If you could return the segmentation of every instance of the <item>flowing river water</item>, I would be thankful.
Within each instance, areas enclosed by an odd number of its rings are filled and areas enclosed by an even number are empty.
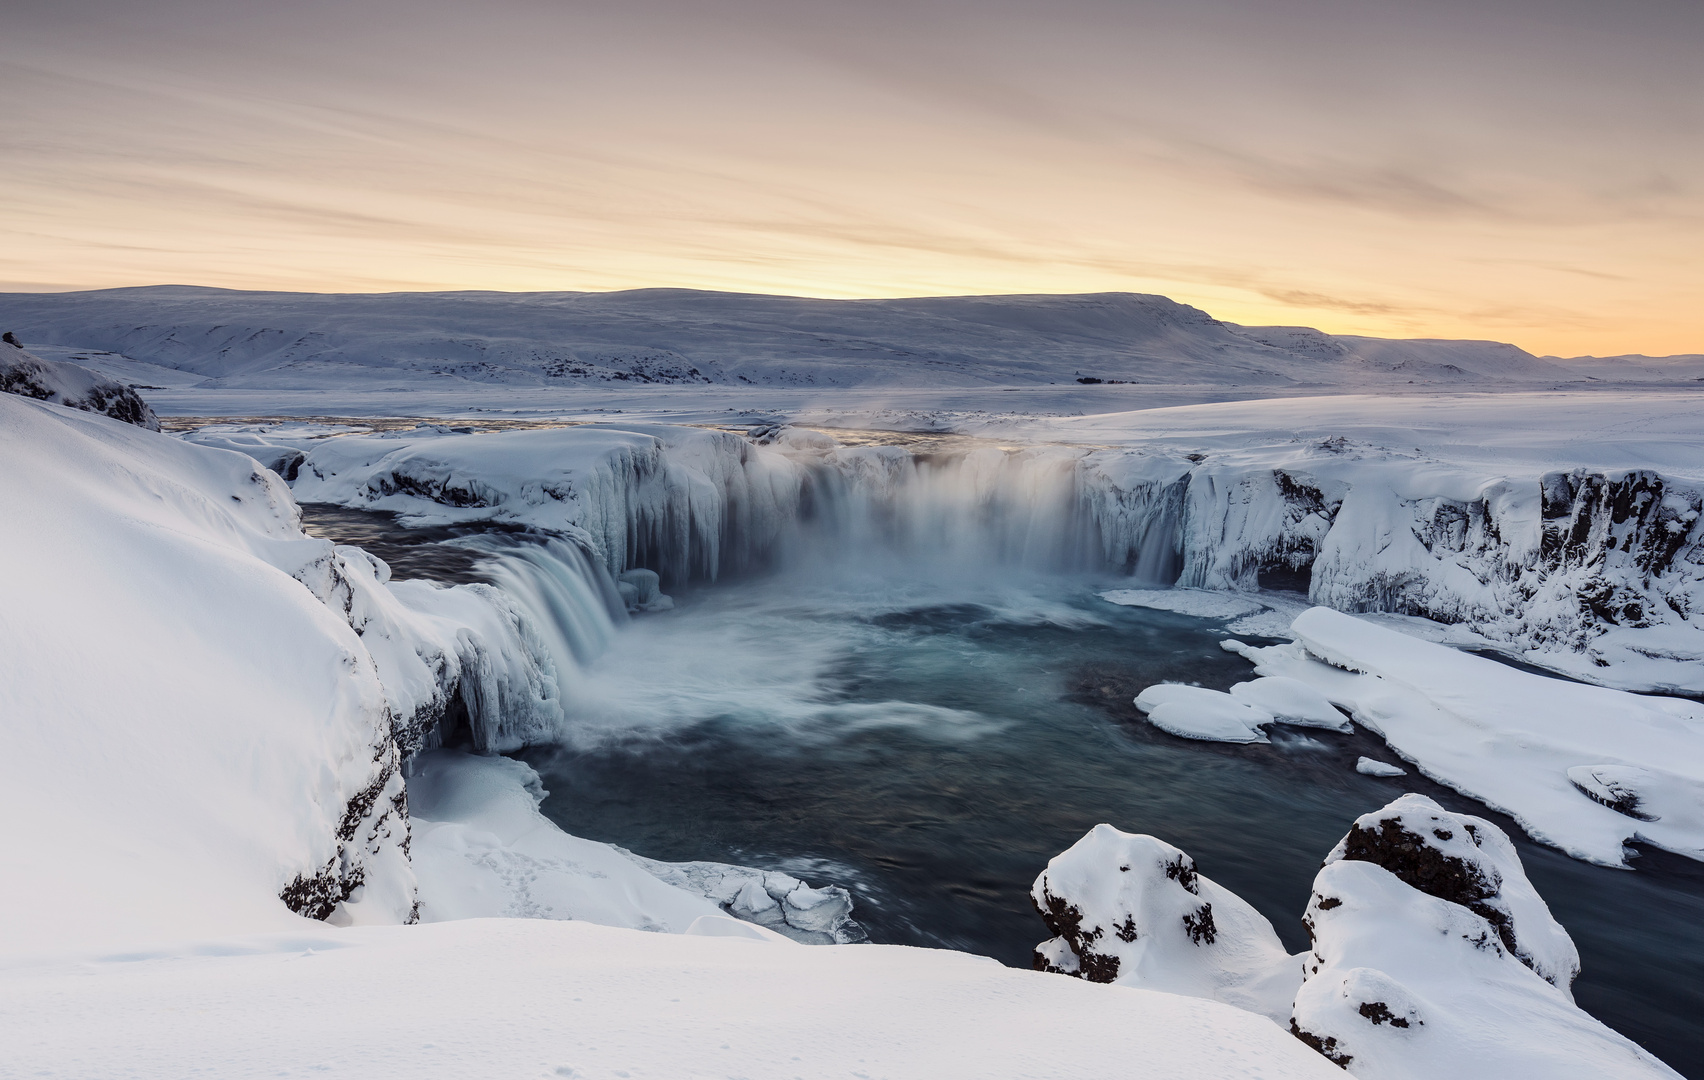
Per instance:
[[[1704,1077],[1704,865],[1649,851],[1628,871],[1590,866],[1528,841],[1512,821],[1414,774],[1385,780],[1355,773],[1357,755],[1398,761],[1374,736],[1276,728],[1270,745],[1234,746],[1176,739],[1145,724],[1130,702],[1142,687],[1168,680],[1224,689],[1253,675],[1249,664],[1219,648],[1224,622],[1109,604],[1097,592],[1129,583],[1085,575],[991,574],[981,565],[892,566],[876,560],[843,567],[812,566],[677,592],[675,611],[635,618],[577,675],[571,724],[559,743],[521,751],[550,791],[541,809],[567,831],[668,861],[706,859],[777,869],[853,890],[857,917],[876,942],[959,948],[1024,967],[1046,930],[1030,908],[1027,889],[1046,862],[1098,822],[1155,835],[1190,852],[1201,872],[1241,895],[1267,916],[1292,952],[1308,945],[1300,920],[1316,869],[1353,819],[1410,790],[1496,821],[1516,842],[1529,876],[1578,945],[1584,971],[1573,989],[1579,1004],[1691,1077]],[[489,552],[474,558],[448,534],[401,531],[386,516],[308,507],[318,532],[374,549],[401,576],[492,580]]]

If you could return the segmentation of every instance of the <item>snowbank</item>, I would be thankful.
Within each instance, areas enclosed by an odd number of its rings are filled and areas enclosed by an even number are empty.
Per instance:
[[[482,920],[211,941],[187,949],[0,970],[0,1031],[9,1070],[40,1077],[179,1077],[191,1061],[228,1076],[303,1074],[354,1078],[503,1076],[677,1078],[745,1077],[758,1080],[857,1075],[924,1080],[992,1077],[1098,1080],[1114,1076],[1151,1080],[1327,1080],[1342,1073],[1269,1020],[1215,1002],[1006,969],[987,959],[943,951],[885,946],[811,948],[706,934],[655,935],[576,922]]]
[[[1704,705],[1683,699],[1638,695],[1531,674],[1494,661],[1421,640],[1329,609],[1315,608],[1293,623],[1294,643],[1266,648],[1236,647],[1264,675],[1289,677],[1313,686],[1431,778],[1513,816],[1534,839],[1555,846],[1576,857],[1611,866],[1625,865],[1627,842],[1642,842],[1704,860]]]
[[[1488,820],[1444,811],[1429,799],[1411,794],[1357,820],[1318,873],[1304,918],[1313,946],[1303,954],[1286,957],[1270,924],[1238,897],[1200,875],[1188,855],[1151,836],[1124,833],[1103,823],[1050,863],[1031,894],[1053,937],[1037,946],[1034,963],[1039,970],[1214,999],[1266,1016],[1352,1075],[1380,1080],[1628,1077],[1676,1077],[1672,1070],[1574,1005],[1568,988],[1580,967],[1575,946],[1526,877],[1512,843]]]
[[[0,893],[6,952],[29,952],[166,937],[291,928],[301,921],[290,909],[342,921],[397,922],[411,917],[415,882],[407,861],[407,811],[384,688],[358,634],[283,569],[330,555],[330,545],[301,535],[288,489],[246,456],[196,447],[105,417],[0,395],[1,560],[9,568],[0,609],[0,706],[9,750],[0,757],[0,817],[15,824],[2,841],[9,886]]]
[[[153,411],[132,388],[77,364],[42,359],[24,350],[8,332],[0,346],[0,391],[81,410],[102,414],[153,431],[160,431],[160,424]]]

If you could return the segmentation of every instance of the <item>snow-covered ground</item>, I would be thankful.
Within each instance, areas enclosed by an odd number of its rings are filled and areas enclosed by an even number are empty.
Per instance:
[[[1275,722],[1318,724],[1340,715],[1326,705],[1324,714],[1308,714],[1304,693],[1343,709],[1426,775],[1515,818],[1532,837],[1588,861],[1623,866],[1628,842],[1641,842],[1704,860],[1704,704],[1681,698],[1636,694],[1534,674],[1325,608],[1313,608],[1294,619],[1291,644],[1259,648],[1231,639],[1223,646],[1250,659],[1260,677],[1227,693],[1200,687],[1162,684],[1145,689],[1135,701],[1157,727],[1186,737],[1229,742],[1260,741],[1263,728]],[[1261,694],[1259,688],[1274,682],[1299,699],[1286,715],[1277,693]],[[1362,769],[1382,776],[1373,761]]]
[[[27,341],[115,353],[161,367],[193,372],[211,386],[314,390],[332,384],[378,387],[427,381],[536,386],[616,383],[822,387],[936,387],[1106,381],[1264,387],[1552,382],[1579,379],[1567,367],[1495,341],[1386,340],[1335,336],[1300,327],[1240,327],[1160,296],[1121,293],[838,301],[659,289],[609,293],[466,293],[349,295],[260,293],[168,286],[60,294],[0,294],[0,321]]]
[[[0,1031],[7,1074],[47,1077],[177,1077],[198,1066],[222,1076],[461,1077],[469,1076],[657,1080],[740,1077],[762,1080],[827,1077],[962,1078],[1269,1080],[1327,1080],[1343,1073],[1268,1019],[1215,1002],[1131,988],[1098,987],[958,953],[887,946],[810,947],[703,932],[669,937],[571,922],[504,919],[334,931],[308,926],[282,935],[208,940],[177,948],[0,968]]]

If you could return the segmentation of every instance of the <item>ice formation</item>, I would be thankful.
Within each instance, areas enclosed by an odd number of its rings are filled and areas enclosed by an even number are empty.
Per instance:
[[[1305,588],[1313,603],[1351,612],[1386,612],[1462,626],[1476,641],[1609,686],[1704,689],[1704,482],[1637,470],[1578,469],[1509,475],[1332,441],[1214,455],[1153,448],[989,447],[924,458],[897,447],[841,446],[821,434],[780,428],[755,444],[730,432],[656,425],[600,426],[464,435],[443,428],[330,438],[271,436],[256,451],[272,459],[284,445],[301,454],[294,489],[303,500],[396,511],[417,523],[504,522],[574,535],[615,574],[640,568],[658,571],[664,585],[767,564],[806,548],[853,557],[872,548],[953,565],[982,564],[1123,572],[1142,582],[1181,588],[1113,591],[1108,599],[1243,619],[1232,630],[1254,633],[1267,599],[1230,595],[1267,583]]]
[[[1304,919],[1313,945],[1303,954],[1287,957],[1269,923],[1237,896],[1201,876],[1187,854],[1151,836],[1127,834],[1103,823],[1050,863],[1031,894],[1053,937],[1037,947],[1034,964],[1040,970],[1215,999],[1267,1016],[1352,1075],[1373,1078],[1500,1077],[1675,1077],[1672,1070],[1574,1005],[1568,988],[1579,969],[1578,952],[1527,879],[1509,838],[1485,819],[1445,811],[1427,798],[1411,794],[1357,820],[1317,875]]]
[[[839,886],[812,887],[789,874],[708,861],[672,863],[649,859],[620,848],[615,849],[658,879],[711,901],[734,918],[766,927],[788,938],[805,944],[849,944],[869,941],[867,935],[850,916],[854,904],[849,891]]]

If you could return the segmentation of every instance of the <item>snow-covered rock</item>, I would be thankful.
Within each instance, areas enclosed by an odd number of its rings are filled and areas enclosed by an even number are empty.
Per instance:
[[[152,409],[132,388],[74,363],[42,359],[24,349],[12,333],[6,332],[0,344],[0,391],[80,410],[98,413],[153,431],[160,431],[160,424]]]
[[[288,489],[246,456],[198,447],[99,415],[0,394],[1,560],[9,569],[0,606],[0,709],[9,749],[0,759],[0,816],[19,824],[0,840],[10,886],[0,891],[0,916],[8,952],[298,927],[301,915],[355,922],[400,922],[412,917],[415,883],[407,858],[409,819],[385,691],[370,654],[343,616],[318,600],[288,570],[330,555],[332,545],[301,534]]]
[[[1575,1006],[1565,988],[1573,947],[1525,880],[1506,838],[1480,819],[1448,814],[1412,794],[1361,820],[1316,878],[1305,918],[1313,943],[1291,1019],[1292,1032],[1355,1076],[1380,1080],[1533,1076],[1562,1078],[1633,1077],[1674,1078],[1679,1074]],[[1401,821],[1403,841],[1390,846],[1396,832],[1377,841],[1385,864],[1342,853],[1387,819]],[[1492,870],[1502,876],[1495,900],[1471,899],[1484,889],[1475,875]],[[1530,966],[1509,949],[1504,935],[1512,929],[1534,963]],[[1543,968],[1557,976],[1556,985],[1540,976]],[[1477,823],[1472,834],[1456,829]]]
[[[1268,921],[1239,897],[1199,874],[1188,854],[1149,835],[1126,833],[1102,823],[1048,864],[1031,889],[1032,903],[1055,937],[1037,946],[1033,963],[1038,970],[1068,974],[1093,982],[1136,986],[1222,1001],[1284,1021],[1301,978],[1300,960],[1287,955]]]
[[[1491,923],[1508,952],[1566,994],[1579,970],[1579,957],[1573,943],[1526,877],[1515,848],[1502,831],[1483,818],[1446,811],[1424,796],[1408,793],[1379,811],[1357,818],[1346,837],[1325,858],[1326,865],[1345,860],[1371,862],[1383,867],[1411,887],[1467,908]]]
[[[1036,948],[1034,967],[1091,981],[1142,986],[1219,1000],[1268,1017],[1353,1076],[1382,1080],[1621,1077],[1674,1078],[1675,1072],[1574,1005],[1568,987],[1580,967],[1575,946],[1526,877],[1509,838],[1485,819],[1445,811],[1427,798],[1411,794],[1357,820],[1317,875],[1303,920],[1313,945],[1303,955],[1286,956],[1269,923],[1237,896],[1201,877],[1186,854],[1150,836],[1127,834],[1103,823],[1050,863],[1031,894],[1053,937]]]
[[[1290,677],[1311,685],[1433,779],[1513,816],[1532,837],[1582,859],[1613,866],[1624,865],[1629,841],[1644,842],[1694,858],[1704,858],[1704,707],[1686,699],[1634,694],[1533,674],[1322,607],[1302,613],[1293,624],[1294,643],[1264,648],[1235,645],[1261,675]]]

